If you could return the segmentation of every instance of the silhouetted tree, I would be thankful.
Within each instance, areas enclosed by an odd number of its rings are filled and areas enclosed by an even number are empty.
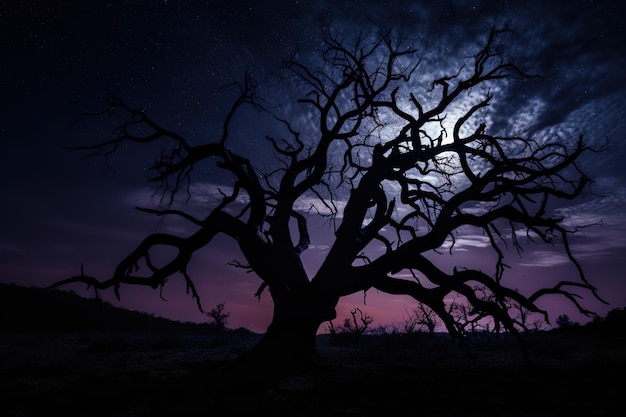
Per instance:
[[[419,332],[427,332],[432,335],[434,333],[438,323],[434,311],[423,304],[418,303],[417,307],[413,308],[411,312],[407,314],[407,316],[399,321],[391,325],[391,332],[394,334],[405,334],[410,335]],[[379,331],[382,332],[384,328]]]
[[[569,329],[575,326],[575,323],[571,321],[570,317],[566,314],[562,314],[558,316],[556,320],[556,324],[559,329]]]
[[[614,308],[608,312],[604,320],[604,324],[606,329],[613,334],[617,336],[624,336],[626,332],[626,308]]]
[[[220,333],[224,331],[226,327],[230,313],[225,312],[225,303],[218,303],[215,308],[211,309],[207,314],[211,320],[210,324],[214,329],[216,333]]]
[[[336,329],[334,325],[330,320],[327,327],[329,334],[333,337],[333,341],[337,343],[345,342],[347,341],[352,343],[357,342],[373,322],[373,318],[366,313],[363,312],[360,308],[356,307],[350,312],[351,318],[349,317],[344,318],[343,324]]]
[[[136,284],[159,288],[175,276],[181,276],[201,309],[200,297],[187,267],[194,253],[210,244],[219,233],[235,241],[246,261],[231,264],[254,273],[261,282],[256,297],[268,290],[274,305],[272,322],[251,356],[280,363],[309,361],[316,357],[315,336],[320,325],[336,317],[335,307],[341,297],[373,288],[382,293],[408,295],[437,314],[451,335],[463,335],[468,323],[459,323],[445,300],[463,300],[464,312],[493,320],[515,335],[522,324],[508,310],[513,304],[548,317],[536,302],[545,295],[562,295],[574,303],[583,314],[593,314],[578,303],[576,289],[588,290],[598,298],[567,244],[570,230],[548,209],[554,200],[577,198],[591,181],[578,167],[577,160],[589,148],[581,138],[537,137],[493,127],[487,111],[500,84],[532,77],[505,57],[501,44],[505,31],[494,28],[463,67],[434,76],[426,92],[418,89],[419,61],[414,50],[384,34],[377,38],[361,35],[349,41],[330,33],[325,40],[321,67],[294,59],[285,65],[304,92],[299,102],[314,125],[301,132],[298,119],[274,110],[280,133],[265,137],[276,159],[255,165],[251,156],[234,150],[232,137],[240,110],[247,105],[264,112],[270,109],[257,97],[258,86],[249,74],[238,87],[239,93],[226,117],[220,137],[198,145],[156,123],[144,112],[114,98],[109,110],[127,114],[113,138],[98,144],[79,147],[105,156],[131,142],[146,145],[158,142],[165,148],[150,168],[150,180],[161,184],[165,199],[160,207],[139,209],[158,216],[174,216],[185,220],[194,231],[185,237],[164,233],[150,234],[118,265],[110,278],[102,281],[82,273],[54,285],[82,282],[99,289],[113,287],[117,296],[121,284]],[[578,272],[579,277],[527,294],[503,284],[506,247],[521,248],[520,233],[540,242],[559,243]],[[481,231],[488,239],[495,256],[492,272],[464,267],[449,270],[431,254],[443,247],[453,250],[457,236],[468,230]],[[309,224],[320,217],[335,231],[327,237],[335,239],[322,262],[313,273],[300,260],[310,243]],[[221,193],[221,200],[196,216],[177,203],[177,195],[195,192],[193,185]],[[203,163],[214,164],[232,176],[232,185],[220,186],[194,183]],[[175,254],[157,264],[151,254],[159,247],[174,248]]]
[[[434,311],[429,308],[423,304],[419,303],[418,307],[414,308],[413,313],[415,319],[417,324],[421,326],[427,330],[429,334],[434,334],[437,324]]]

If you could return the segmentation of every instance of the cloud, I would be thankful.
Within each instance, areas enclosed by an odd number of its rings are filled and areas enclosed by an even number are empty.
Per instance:
[[[311,244],[308,249],[312,250],[316,250],[324,252],[329,250],[331,246],[330,245],[320,244]]]
[[[336,218],[342,218],[347,201],[340,199],[326,200],[321,200],[317,196],[303,195],[296,200],[293,207],[297,211],[302,213],[319,214],[323,216],[329,216],[334,214]]]
[[[521,261],[517,262],[516,265],[526,267],[537,267],[541,268],[558,266],[569,263],[571,262],[565,253],[548,250],[535,250],[528,253],[525,253]]]
[[[471,251],[475,249],[480,248],[490,247],[491,244],[488,237],[480,234],[461,234],[455,237],[454,241],[450,238],[445,241],[443,245],[439,248],[447,250],[452,247],[453,251],[459,251],[466,252]]]
[[[232,195],[233,191],[232,186],[207,182],[193,182],[190,187],[188,196],[184,190],[177,195],[173,208],[178,209],[202,218],[223,201],[225,195]],[[329,216],[336,210],[336,218],[341,218],[347,201],[339,198],[321,200],[318,196],[306,194],[296,200],[293,207],[297,211],[307,214]],[[123,198],[125,204],[149,208],[157,208],[161,204],[160,197],[147,187],[143,187],[128,191]],[[226,210],[232,214],[238,214],[249,201],[247,193],[243,190]],[[173,219],[177,216],[169,216]]]
[[[556,214],[565,217],[561,224],[567,230],[576,232],[568,235],[568,242],[573,255],[578,259],[592,259],[599,262],[612,262],[616,259],[621,258],[626,247],[626,214],[623,209],[626,198],[626,188],[613,188],[613,192],[603,197],[590,198],[580,203],[556,209]],[[542,245],[541,249],[527,247],[520,266],[554,266],[570,262],[561,243],[555,242],[554,246],[540,244]],[[526,230],[520,230],[516,232],[519,237],[526,237]]]
[[[570,237],[570,245],[573,253],[579,258],[595,258],[599,260],[612,258],[617,259],[622,258],[626,247],[626,216],[621,215],[607,215],[602,217],[602,223],[582,229]]]

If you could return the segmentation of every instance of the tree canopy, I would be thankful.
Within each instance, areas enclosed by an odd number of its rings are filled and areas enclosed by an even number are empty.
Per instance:
[[[148,235],[117,267],[107,280],[81,274],[54,285],[83,282],[100,289],[113,287],[118,297],[121,284],[135,284],[158,288],[180,275],[201,308],[196,281],[187,268],[193,254],[221,233],[234,239],[246,261],[231,264],[254,273],[259,279],[258,298],[268,289],[274,304],[274,317],[262,344],[274,349],[296,339],[309,339],[323,322],[334,318],[337,301],[343,296],[371,289],[390,294],[404,294],[436,313],[450,333],[460,335],[467,329],[449,300],[468,306],[474,318],[487,318],[515,334],[526,325],[514,312],[520,310],[548,315],[536,302],[546,295],[560,295],[572,301],[583,314],[593,314],[579,303],[581,289],[600,299],[569,247],[568,236],[576,230],[564,227],[563,218],[551,209],[554,201],[575,199],[583,194],[592,180],[576,163],[584,152],[598,151],[587,146],[582,135],[575,138],[533,133],[496,123],[489,107],[509,84],[535,78],[507,58],[503,42],[508,30],[493,28],[462,67],[437,73],[422,73],[419,51],[387,32],[375,36],[363,33],[348,38],[331,32],[325,38],[322,60],[316,64],[295,58],[285,64],[292,81],[302,93],[296,104],[304,108],[296,113],[273,107],[259,97],[257,80],[249,73],[236,86],[238,93],[224,121],[222,134],[198,145],[152,120],[148,114],[114,97],[107,111],[121,111],[125,116],[111,140],[79,147],[106,157],[129,141],[147,146],[159,143],[164,150],[149,168],[149,180],[160,185],[164,198],[160,207],[138,209],[159,216],[174,216],[184,219],[194,231],[185,236],[162,233]],[[579,276],[525,293],[503,283],[508,249],[521,250],[523,236],[536,243],[559,244]],[[277,129],[252,139],[267,142],[275,157],[261,165],[231,145],[242,122],[237,117],[245,107],[273,114]],[[467,230],[482,232],[495,257],[490,272],[459,265],[450,271],[429,254],[454,250],[456,240]],[[303,264],[302,255],[311,246],[310,222],[313,217],[322,217],[332,226],[331,245],[319,267],[311,274]],[[176,197],[193,195],[195,183],[216,188],[222,198],[201,216],[189,213]],[[231,176],[231,184],[201,183],[202,164],[213,164]],[[174,249],[171,256],[155,258],[155,251],[163,247]],[[299,116],[313,123],[299,124]]]

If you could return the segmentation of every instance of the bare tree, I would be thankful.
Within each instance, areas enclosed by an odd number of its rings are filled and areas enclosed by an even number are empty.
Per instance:
[[[121,284],[137,284],[159,289],[174,276],[181,276],[201,309],[200,296],[187,267],[194,252],[210,244],[216,235],[223,234],[235,240],[246,261],[231,264],[254,273],[261,282],[256,297],[268,290],[274,305],[273,320],[251,356],[283,362],[312,360],[316,356],[315,335],[320,325],[336,317],[335,307],[341,297],[374,288],[381,293],[408,295],[437,314],[451,335],[462,335],[466,329],[445,302],[451,298],[462,299],[467,310],[494,321],[516,335],[520,323],[508,312],[511,305],[519,305],[528,311],[548,315],[536,303],[544,295],[561,295],[573,302],[583,314],[594,314],[579,305],[577,290],[587,291],[600,299],[569,248],[568,237],[573,231],[563,225],[562,218],[550,212],[549,205],[555,200],[577,198],[591,181],[576,165],[580,155],[591,150],[582,138],[537,137],[521,133],[506,133],[489,125],[488,110],[498,85],[532,77],[506,58],[500,44],[506,31],[493,28],[471,58],[459,70],[434,77],[427,91],[418,90],[416,73],[422,76],[416,51],[384,34],[375,39],[363,35],[349,41],[331,34],[326,38],[322,66],[318,67],[294,60],[286,65],[305,92],[299,102],[316,122],[316,127],[301,133],[295,120],[275,115],[283,134],[264,137],[276,156],[273,167],[255,166],[251,158],[233,151],[231,133],[238,125],[233,121],[243,107],[252,106],[262,111],[268,109],[257,96],[258,86],[249,75],[237,86],[239,92],[224,122],[222,135],[209,143],[192,144],[182,136],[158,125],[143,112],[115,98],[109,108],[128,114],[111,140],[81,148],[106,156],[128,142],[147,145],[159,142],[165,149],[150,169],[150,180],[161,184],[166,205],[139,209],[158,216],[174,216],[185,220],[195,230],[187,236],[158,233],[147,236],[117,267],[110,278],[102,281],[82,273],[54,285],[82,282],[99,289],[113,287],[118,297]],[[525,233],[531,240],[553,244],[557,241],[578,272],[578,277],[525,294],[502,283],[507,247],[522,249],[517,236]],[[495,259],[491,273],[462,266],[449,272],[429,255],[445,246],[452,248],[465,227],[480,231],[488,238]],[[218,189],[223,198],[199,217],[173,205],[178,194],[192,193],[192,171],[203,163],[214,164],[232,175],[232,185]],[[321,215],[334,227],[333,243],[317,270],[310,275],[300,259],[310,245],[309,224]],[[151,254],[162,245],[177,250],[175,255],[157,264]]]
[[[437,321],[435,317],[435,313],[429,308],[423,304],[419,302],[418,306],[413,309],[413,315],[414,319],[418,325],[426,329],[431,336],[435,331],[437,325]]]
[[[210,324],[212,326],[216,333],[220,333],[226,330],[226,326],[228,322],[228,318],[230,317],[230,313],[226,312],[225,303],[219,303],[212,309],[207,314],[211,321]]]
[[[428,307],[420,303],[409,312],[407,312],[407,316],[395,323],[391,324],[391,331],[395,334],[413,334],[419,332],[427,332],[432,335],[434,334],[438,323],[437,321],[436,314]]]
[[[328,334],[331,335],[335,343],[348,342],[352,343],[357,342],[373,322],[373,318],[356,306],[350,313],[352,318],[345,317],[342,325],[337,328],[336,329],[332,321],[328,321],[327,326]]]

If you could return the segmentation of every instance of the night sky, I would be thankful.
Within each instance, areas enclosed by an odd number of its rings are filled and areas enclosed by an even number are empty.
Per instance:
[[[608,151],[586,156],[581,165],[594,177],[593,194],[557,208],[571,224],[598,224],[577,232],[571,247],[608,306],[589,298],[584,306],[603,315],[611,309],[626,307],[626,165],[626,104],[625,15],[619,1],[600,0],[536,1],[172,1],[2,1],[0,8],[0,101],[1,178],[0,282],[44,286],[79,273],[82,263],[86,273],[106,280],[118,261],[152,231],[176,231],[176,222],[164,222],[132,208],[153,205],[153,185],[146,182],[144,172],[160,149],[127,146],[105,161],[64,147],[92,144],[109,139],[115,121],[104,117],[82,117],[83,113],[104,110],[111,93],[146,111],[151,118],[195,143],[216,141],[236,91],[223,85],[240,80],[248,69],[260,84],[260,92],[271,105],[292,106],[292,118],[300,118],[289,83],[282,82],[282,63],[293,55],[314,63],[322,48],[322,28],[351,31],[393,28],[411,39],[423,60],[420,69],[428,79],[436,72],[457,67],[493,24],[506,24],[514,31],[509,51],[523,67],[544,78],[498,92],[495,119],[524,125],[536,132],[556,132],[575,141],[581,133],[591,145],[608,142]],[[227,265],[230,260],[242,260],[233,243],[221,238],[198,254],[191,267],[206,310],[224,301],[230,314],[229,326],[264,331],[272,315],[268,294],[258,302],[253,295],[260,282],[253,275]],[[160,294],[148,288],[123,286],[119,303],[109,290],[102,296],[117,305],[183,321],[206,321],[179,279],[172,279]],[[530,246],[521,257],[507,262],[514,267],[505,274],[514,282],[563,279],[576,273],[558,248]],[[357,306],[374,318],[374,326],[399,321],[412,307],[410,298],[370,293],[347,297],[339,307],[340,319]],[[263,138],[271,127],[267,117],[248,110],[237,117],[233,147],[245,151],[258,162],[271,161],[271,151]],[[457,265],[477,259],[485,252],[484,237],[470,235],[458,241]],[[312,246],[304,259],[313,268],[330,243],[330,230],[319,226],[312,235]],[[542,307],[582,322],[572,306],[550,299]],[[200,183],[226,184],[219,170],[204,169],[193,178]],[[91,296],[80,284],[66,288]]]

